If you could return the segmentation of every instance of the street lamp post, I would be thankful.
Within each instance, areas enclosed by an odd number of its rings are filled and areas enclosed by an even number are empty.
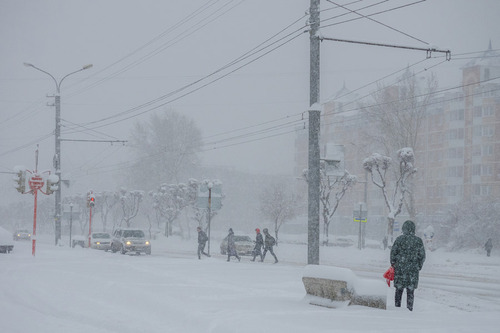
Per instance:
[[[90,68],[94,65],[88,64],[77,70],[66,75],[58,82],[54,76],[48,72],[37,67],[30,63],[24,63],[25,66],[33,68],[50,76],[53,80],[56,86],[55,105],[56,110],[55,123],[55,147],[54,164],[55,174],[59,177],[60,183],[56,192],[55,201],[55,210],[54,214],[55,228],[55,244],[57,245],[59,240],[61,239],[61,218],[62,214],[61,209],[61,184],[62,180],[61,175],[61,156],[60,145],[61,141],[60,134],[60,90],[61,85],[64,79],[71,75]]]

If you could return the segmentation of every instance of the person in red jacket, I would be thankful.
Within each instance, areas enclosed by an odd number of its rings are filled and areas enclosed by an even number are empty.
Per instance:
[[[259,228],[256,228],[255,231],[256,231],[256,235],[255,246],[253,252],[253,257],[251,260],[251,261],[255,261],[255,258],[259,255],[262,262],[263,258],[262,252],[261,250],[264,245],[264,240]]]

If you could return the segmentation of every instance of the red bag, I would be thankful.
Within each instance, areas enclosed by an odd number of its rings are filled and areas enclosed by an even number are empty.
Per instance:
[[[393,281],[394,279],[394,268],[391,266],[383,275],[384,279],[385,278],[388,285],[390,288],[390,281]]]

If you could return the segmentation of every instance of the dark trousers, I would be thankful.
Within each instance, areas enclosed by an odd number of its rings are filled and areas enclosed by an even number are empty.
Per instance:
[[[407,296],[407,308],[411,311],[413,310],[414,296],[414,290],[412,289],[406,288]],[[397,307],[401,307],[401,301],[403,293],[403,292],[405,288],[400,288],[402,289],[396,289],[395,296],[395,306]]]
[[[199,243],[198,246],[198,251],[197,253],[200,260],[201,258],[201,254],[203,254],[207,256],[209,256],[208,253],[204,252],[204,250],[206,243]]]
[[[275,260],[275,263],[279,262],[278,261],[277,257],[274,252],[272,247],[268,247],[270,248],[264,248],[264,250],[261,261],[264,261],[267,251],[269,251],[271,253]]]
[[[263,258],[263,255],[261,249],[261,247],[256,248],[258,247],[254,248],[253,253],[253,259],[252,257],[251,261],[255,261],[255,258],[258,256],[260,256],[262,262]]]

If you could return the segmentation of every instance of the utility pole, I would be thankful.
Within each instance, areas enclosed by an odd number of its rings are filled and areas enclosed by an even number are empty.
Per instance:
[[[92,64],[86,65],[81,68],[66,75],[59,81],[50,73],[42,69],[41,69],[30,63],[24,63],[24,66],[33,68],[48,75],[53,79],[56,88],[55,103],[56,114],[55,117],[55,153],[53,162],[56,176],[61,180],[61,151],[60,147],[61,141],[61,133],[60,126],[61,128],[60,88],[64,79],[71,75],[90,68],[93,66]],[[58,245],[58,242],[61,238],[61,229],[62,207],[61,201],[62,197],[61,190],[63,186],[59,186],[56,192],[55,201],[54,219],[55,223],[55,245]]]
[[[320,108],[319,104],[320,80],[320,40],[317,34],[320,26],[319,4],[319,0],[311,0],[310,5],[310,17],[309,21],[310,27],[310,99],[309,122],[308,170],[308,260],[308,264],[319,265],[319,218],[320,196],[320,151],[319,146],[320,124]]]

